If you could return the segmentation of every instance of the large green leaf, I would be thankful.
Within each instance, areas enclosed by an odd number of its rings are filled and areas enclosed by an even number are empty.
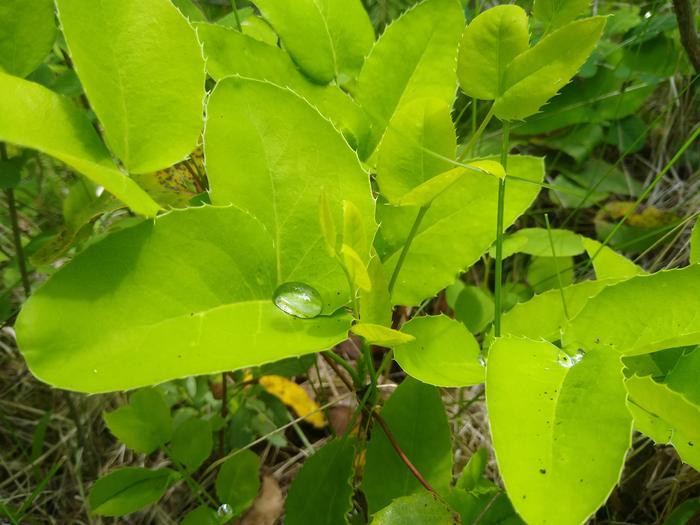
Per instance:
[[[554,251],[557,257],[578,255],[584,252],[584,247],[580,236],[568,230],[562,229],[553,229],[549,230],[542,228],[525,228],[505,237],[503,243],[503,254],[504,258],[516,253],[523,253],[540,257],[552,257]],[[495,246],[488,251],[495,257]]]
[[[150,0],[145,3],[139,0],[56,0],[60,21],[73,62],[91,105],[103,126],[107,144],[132,173],[145,173],[167,167],[185,158],[197,145],[202,127],[205,72],[203,56],[194,31],[170,0]]]
[[[588,58],[600,38],[605,22],[605,17],[594,17],[572,22],[546,36],[530,49],[518,55],[507,67],[502,84],[502,92],[494,103],[494,114],[502,120],[520,120],[534,114],[568,82]]]
[[[0,73],[0,140],[41,151],[57,158],[103,187],[131,208],[134,212],[148,216],[154,216],[160,207],[131,179],[118,170],[105,146],[100,140],[86,115],[76,107],[72,101],[37,84],[8,75]]]
[[[54,5],[52,0],[4,0],[0,4],[0,70],[19,77],[25,77],[39,66],[51,50],[56,36],[56,27],[54,11]]]
[[[456,86],[455,62],[458,43],[464,24],[463,13],[458,0],[425,0],[405,13],[385,30],[367,58],[359,77],[358,101],[371,119],[372,125],[370,140],[362,151],[361,157],[368,158],[379,143],[393,116],[402,106],[416,99],[425,98],[439,99],[451,107],[455,96]]]
[[[235,75],[260,80],[265,80],[281,86],[290,88],[318,108],[321,113],[331,119],[353,145],[359,145],[365,140],[368,129],[368,122],[358,105],[336,85],[321,86],[313,83],[301,74],[285,51],[275,46],[264,43],[232,29],[213,24],[196,24],[198,36],[203,45],[209,74],[218,81],[225,77]]]
[[[665,385],[657,383],[649,376],[642,377],[634,376],[625,382],[629,395],[629,406],[634,417],[635,427],[640,431],[646,434],[655,441],[662,444],[670,443],[676,448],[682,460],[700,471],[700,407],[692,403],[681,394],[673,391]]]
[[[376,514],[370,524],[372,525],[456,525],[455,515],[450,507],[426,491],[412,495],[398,498]]]
[[[456,183],[434,200],[424,218],[407,255],[395,286],[392,297],[394,304],[415,305],[455,281],[456,275],[478,260],[496,238],[498,178],[482,172],[469,171]],[[544,175],[543,159],[526,156],[510,156],[508,166],[508,175],[526,180],[507,180],[504,224],[508,226],[530,206],[539,191],[539,185]],[[381,255],[388,274],[392,273],[407,235],[418,212],[417,208],[399,208],[381,204],[378,208],[378,217],[381,224]]]
[[[408,377],[396,390],[385,404],[381,414],[402,450],[427,481],[440,493],[446,492],[450,484],[452,468],[452,458],[450,432],[446,414],[438,390]],[[390,504],[393,499],[425,490],[408,469],[391,445],[380,426],[375,424],[366,453],[366,462],[362,488],[367,500],[370,514]]]
[[[108,428],[120,441],[133,450],[146,454],[150,454],[171,439],[173,426],[169,408],[160,392],[156,389],[144,389],[136,392],[130,397],[129,404],[121,407],[111,412],[104,413],[103,417]]]
[[[457,71],[461,88],[469,96],[486,100],[493,100],[503,92],[503,78],[508,64],[518,55],[529,48],[528,18],[524,10],[517,5],[499,5],[485,11],[477,16],[465,29],[460,46]]]
[[[685,268],[660,272],[650,275],[641,275],[605,288],[594,298],[590,300],[578,315],[574,317],[565,329],[563,340],[567,347],[580,347],[586,350],[611,347],[626,355],[637,355],[667,348],[700,343],[700,266],[696,265]]]
[[[213,446],[212,430],[209,422],[197,417],[192,417],[177,426],[173,434],[170,449],[170,457],[185,468],[188,472],[192,472],[198,468],[207,458],[211,453]]]
[[[317,82],[324,84],[336,79],[341,82],[357,75],[374,42],[374,31],[370,20],[360,0],[296,0],[292,2],[285,0],[253,0],[263,15],[279,34],[283,44],[295,61],[306,74]]]
[[[355,455],[354,440],[350,439],[338,438],[327,444],[307,460],[295,478],[290,488],[286,503],[285,523],[289,525],[307,525],[313,516],[313,525],[338,525],[347,523],[347,516],[352,507],[352,499],[353,489],[351,483]]]
[[[348,300],[347,281],[342,269],[326,250],[319,218],[319,197],[323,191],[336,224],[342,224],[342,201],[350,201],[357,207],[364,222],[366,240],[374,237],[374,205],[367,173],[361,168],[356,155],[330,123],[305,101],[286,89],[268,83],[231,77],[218,83],[209,100],[205,148],[212,203],[224,205],[232,203],[257,217],[272,236],[277,254],[276,271],[279,282],[296,281],[312,283],[324,299],[324,312],[331,312]],[[360,255],[365,262],[370,257],[368,252]]]
[[[272,295],[278,284],[276,269],[277,254],[270,236],[259,222],[238,209],[205,207],[172,212],[159,218],[116,233],[91,246],[58,272],[27,301],[16,323],[18,342],[33,373],[44,381],[63,388],[92,392],[127,389],[191,375],[233,370],[326,349],[345,338],[350,322],[344,315],[303,320],[285,314],[272,303]]]
[[[480,351],[478,343],[462,323],[441,315],[439,316],[423,316],[415,317],[402,328],[402,332],[414,336],[414,340],[395,348],[395,359],[408,374],[422,382],[438,386],[451,387],[467,386],[481,383],[484,379],[484,368],[480,361]]]
[[[90,491],[89,499],[91,511],[97,514],[107,516],[122,516],[137,511],[161,498],[171,483],[178,477],[174,471],[167,469],[158,469],[154,470],[128,467],[116,470],[101,478],[94,484]]]
[[[456,148],[456,138],[448,104],[438,99],[421,99],[407,103],[395,113],[378,149],[376,175],[382,195],[393,203],[417,186],[431,178],[454,167],[448,160],[455,158]]]
[[[619,353],[606,349],[588,352],[576,365],[573,358],[564,359],[559,348],[547,342],[507,336],[497,340],[491,347],[487,366],[486,395],[490,424],[498,466],[513,505],[528,524],[580,525],[605,501],[618,480],[631,439],[631,419],[625,403],[626,397]]]
[[[535,0],[533,11],[534,16],[542,22],[546,31],[558,28],[590,10],[591,4],[591,0]]]

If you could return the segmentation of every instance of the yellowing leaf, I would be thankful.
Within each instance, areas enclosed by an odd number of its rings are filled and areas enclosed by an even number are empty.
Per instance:
[[[359,288],[366,291],[371,291],[372,285],[366,266],[360,257],[354,249],[346,244],[343,244],[341,250],[344,265],[353,284]]]
[[[320,411],[319,406],[302,387],[290,380],[281,376],[273,375],[260,377],[258,382],[267,392],[276,397],[286,405],[290,407],[296,414],[317,428],[323,428],[326,424],[326,420],[324,414]]]
[[[413,341],[416,337],[381,325],[366,323],[356,324],[351,327],[351,332],[363,338],[369,343],[387,347],[391,347],[406,343]]]

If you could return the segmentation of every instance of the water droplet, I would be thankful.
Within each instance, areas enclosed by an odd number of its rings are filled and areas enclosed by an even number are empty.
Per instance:
[[[96,373],[94,374],[98,373],[98,370],[97,369],[93,369],[93,373]]]
[[[484,355],[482,354],[480,354],[478,358],[478,360],[481,366],[485,367],[486,365],[486,359]]]
[[[217,516],[220,522],[224,523],[228,520],[233,517],[233,510],[229,504],[225,503],[218,507],[217,512]]]
[[[575,364],[579,363],[583,358],[585,355],[585,351],[579,348],[572,357],[573,361],[574,359]]]
[[[313,318],[319,315],[322,309],[322,299],[319,293],[313,288],[305,283],[297,282],[288,282],[280,285],[274,292],[273,301],[276,306],[284,312],[290,315],[301,318]]]
[[[558,361],[559,365],[560,365],[566,368],[570,368],[572,367],[576,364],[572,357],[568,355],[565,351],[561,350],[559,353],[557,361]]]

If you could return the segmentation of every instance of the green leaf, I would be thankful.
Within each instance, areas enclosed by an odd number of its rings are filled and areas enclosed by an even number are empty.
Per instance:
[[[92,392],[127,389],[166,381],[173,378],[233,370],[327,349],[345,338],[351,322],[345,314],[305,320],[286,315],[272,303],[272,295],[278,285],[273,241],[259,222],[235,208],[205,207],[173,212],[116,233],[89,247],[50,279],[26,303],[16,323],[18,342],[33,373],[44,381],[63,388]]]
[[[694,498],[685,501],[673,510],[664,523],[664,525],[687,525],[692,524],[692,519],[696,517],[700,511],[700,498]]]
[[[392,306],[390,296],[388,289],[388,279],[383,266],[378,256],[373,253],[367,268],[371,283],[371,291],[360,290],[360,318],[363,323],[367,323],[376,324],[384,326],[390,326],[392,319]]]
[[[691,232],[690,249],[690,263],[695,264],[700,263],[700,218],[696,220],[696,222]]]
[[[352,498],[353,490],[351,482],[355,457],[354,441],[352,439],[338,438],[331,441],[305,461],[302,468],[296,476],[290,488],[286,503],[285,524],[290,525],[307,525],[312,518],[314,525],[330,525],[347,524],[347,516],[352,507]]]
[[[196,417],[194,417],[185,421],[176,428],[172,438],[170,454],[172,459],[185,467],[186,470],[191,472],[195,470],[208,458],[212,451],[213,446],[212,431],[209,422]]]
[[[457,297],[454,303],[455,318],[464,324],[471,333],[478,333],[484,330],[489,323],[493,320],[495,311],[493,298],[481,288],[474,286],[465,286]]]
[[[39,150],[64,162],[117,197],[135,212],[148,216],[154,216],[160,208],[137,184],[117,169],[109,153],[100,140],[86,115],[76,107],[70,99],[59,95],[37,84],[0,73],[0,92],[4,93],[0,99],[0,140],[25,147]]]
[[[344,266],[347,271],[350,280],[354,287],[367,291],[371,290],[371,281],[365,264],[355,250],[346,244],[341,245],[341,253],[343,260]]]
[[[360,74],[357,98],[362,108],[366,111],[372,122],[371,136],[361,154],[361,158],[368,158],[379,143],[394,115],[404,106],[414,100],[425,98],[441,100],[450,107],[455,97],[456,78],[455,67],[457,47],[464,23],[464,15],[458,0],[425,0],[408,11],[386,28],[367,58]]]
[[[527,272],[527,279],[529,284],[536,293],[541,293],[559,287],[560,282],[563,287],[572,284],[574,276],[574,263],[572,257],[558,257],[532,256]]]
[[[220,525],[220,521],[217,515],[216,511],[204,505],[202,505],[187,513],[183,520],[181,525]]]
[[[439,174],[447,171],[454,167],[448,160],[456,157],[456,136],[450,113],[450,106],[442,99],[419,99],[408,102],[395,113],[378,148],[376,174],[381,193],[387,200],[394,203],[414,189]]]
[[[642,377],[634,376],[625,382],[629,396],[629,406],[634,416],[635,426],[638,430],[648,435],[655,441],[662,444],[670,443],[676,448],[682,460],[690,465],[696,470],[700,470],[700,407],[690,402],[682,395],[669,389],[666,385],[657,383],[649,376]]]
[[[645,274],[645,271],[630,260],[606,246],[595,240],[581,236],[581,239],[588,255],[592,259],[592,263],[597,279],[601,280],[606,279],[624,279]]]
[[[631,418],[625,404],[626,396],[619,353],[607,349],[587,352],[577,364],[573,358],[562,359],[561,350],[548,342],[509,337],[497,339],[490,349],[487,368],[486,395],[490,424],[498,466],[513,505],[526,522],[580,525],[605,501],[618,480],[631,439]]]
[[[121,407],[111,412],[102,414],[106,425],[117,438],[130,448],[140,453],[149,454],[169,441],[172,435],[173,426],[169,408],[160,392],[155,389],[142,389],[131,395],[129,404]]]
[[[395,359],[406,373],[425,383],[447,387],[469,386],[481,383],[484,379],[484,368],[480,361],[480,352],[479,345],[463,324],[442,315],[437,316],[423,316],[415,317],[403,326],[402,331],[416,339],[395,349]]]
[[[470,524],[477,523],[485,525],[525,525],[515,511],[507,495],[494,486],[490,492],[482,493],[475,493],[453,488],[448,494],[446,498],[451,507],[459,513],[464,524]]]
[[[97,514],[105,516],[122,516],[136,511],[159,500],[173,481],[177,479],[177,474],[170,469],[159,469],[153,470],[127,467],[113,471],[96,481],[90,491],[89,500],[91,511]]]
[[[324,115],[331,119],[337,128],[341,130],[349,142],[355,146],[363,142],[368,131],[368,122],[357,104],[336,85],[321,86],[314,84],[300,73],[287,53],[278,47],[261,42],[237,31],[213,24],[196,24],[198,36],[203,45],[207,61],[207,71],[217,82],[228,76],[239,75],[243,77],[268,81],[281,86],[290,88],[310,102]]]
[[[364,224],[365,220],[362,213],[352,201],[343,200],[343,244],[348,246],[359,255],[361,260],[366,260],[370,250],[370,245]]]
[[[486,100],[494,100],[504,92],[504,75],[507,67],[515,57],[528,49],[529,45],[528,17],[523,9],[515,5],[499,5],[482,12],[468,25],[463,34],[459,52],[457,71],[461,88],[468,96]]]
[[[444,503],[428,492],[422,492],[396,499],[376,514],[370,524],[373,525],[453,525],[457,523],[453,511]]]
[[[19,185],[21,178],[21,173],[26,159],[22,156],[16,156],[8,159],[0,160],[0,189],[8,189],[17,187]]]
[[[428,206],[440,195],[457,182],[468,171],[463,168],[454,168],[431,178],[417,186],[401,197],[396,202],[397,206],[419,207]]]
[[[637,355],[667,348],[700,343],[700,266],[696,265],[680,269],[663,271],[650,275],[641,275],[605,288],[594,298],[590,300],[578,315],[574,317],[564,331],[563,340],[567,347],[581,347],[587,351],[596,348],[613,348],[625,355]]]
[[[276,271],[278,282],[302,282],[311,284],[324,298],[324,313],[333,312],[348,301],[347,281],[341,266],[327,253],[318,217],[318,204],[321,191],[325,191],[327,202],[336,224],[341,224],[343,200],[351,201],[360,212],[367,240],[374,237],[374,205],[368,175],[361,167],[355,154],[332,125],[302,99],[289,91],[268,83],[238,78],[229,78],[218,83],[209,100],[205,148],[212,203],[218,205],[234,204],[259,219],[272,236],[277,254]],[[368,252],[361,260],[368,261]]]
[[[503,79],[503,91],[494,104],[495,115],[502,120],[521,120],[534,114],[568,82],[588,58],[600,38],[605,22],[605,17],[594,17],[572,22],[544,37],[533,47],[517,56],[508,66]]]
[[[438,389],[407,377],[399,386],[386,403],[381,414],[402,450],[418,470],[438,493],[446,492],[451,482],[452,460],[450,430]],[[379,425],[375,425],[366,453],[366,461],[362,489],[367,499],[369,513],[372,514],[391,503],[395,498],[425,491],[397,454]]]
[[[534,16],[543,23],[546,32],[562,26],[570,22],[579,16],[584,14],[590,10],[591,0],[535,0],[533,11]]]
[[[260,467],[260,458],[250,450],[241,450],[224,462],[219,471],[216,481],[216,492],[220,501],[229,505],[232,511],[232,516],[238,516],[250,506],[258,494],[260,487],[259,471]]]
[[[502,333],[533,339],[544,339],[551,342],[558,341],[561,337],[561,330],[567,323],[560,292],[557,288],[535,296],[528,301],[517,304],[502,316]],[[609,285],[612,281],[584,281],[579,283],[567,286],[562,289],[570,317],[576,316],[584,307],[591,297],[595,296],[604,288]]]
[[[534,256],[543,257],[552,257],[552,247],[557,257],[570,257],[584,253],[584,247],[581,237],[570,230],[558,229],[551,229],[549,233],[546,228],[524,228],[508,236],[504,240],[503,257],[505,258],[516,253],[523,253]],[[491,247],[489,254],[495,258],[495,247]]]
[[[0,5],[0,70],[19,77],[25,77],[38,67],[51,50],[56,37],[56,27],[54,11],[54,5],[52,0],[36,0],[29,2],[25,0],[4,0]]]
[[[446,191],[436,198],[424,218],[404,262],[392,295],[393,304],[417,305],[424,299],[432,296],[455,280],[456,276],[478,260],[496,238],[497,195],[499,182],[497,178],[482,172],[470,171]],[[530,206],[539,191],[539,186],[544,174],[544,165],[542,159],[528,156],[510,156],[509,161],[509,176],[523,178],[529,181],[508,180],[506,193],[504,223],[507,227]],[[391,274],[418,210],[414,208],[399,208],[381,204],[378,209],[378,219],[381,224],[382,257],[387,274]]]
[[[356,76],[372,46],[374,41],[374,31],[370,20],[359,0],[297,0],[292,3],[286,0],[254,0],[263,15],[279,34],[283,44],[299,67],[311,78],[318,83],[325,84],[335,79],[342,81]]]
[[[411,335],[381,325],[366,323],[359,323],[351,326],[351,332],[363,338],[369,343],[390,348],[410,342],[416,338]]]
[[[151,0],[145,4],[137,0],[103,0],[97,3],[91,0],[56,0],[61,25],[74,65],[91,105],[103,126],[107,144],[130,172],[145,173],[164,168],[184,159],[197,146],[202,127],[205,72],[204,61],[194,30],[170,0]]]
[[[682,394],[691,402],[700,407],[700,384],[697,380],[700,369],[700,347],[696,347],[695,349],[681,355],[666,376],[663,382],[673,390]]]

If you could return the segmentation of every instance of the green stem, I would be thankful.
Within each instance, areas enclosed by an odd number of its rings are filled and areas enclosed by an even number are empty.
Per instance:
[[[396,265],[391,276],[388,287],[389,292],[392,292],[398,278],[401,269],[414,238],[417,233],[421,223],[431,204],[424,205],[426,206],[421,207],[416,217],[400,254]]]
[[[548,214],[545,213],[544,216],[549,239],[557,281],[562,303],[563,310],[567,321],[570,319],[562,284],[561,275],[558,266],[557,258],[549,219]]]
[[[239,32],[242,32],[242,27],[238,11],[237,4],[236,0],[231,0],[231,4],[233,9],[233,12],[236,23],[237,28]]]
[[[31,286],[27,269],[24,252],[21,239],[21,230],[19,224],[18,216],[14,192],[12,188],[7,188],[5,192],[7,200],[10,220],[15,248],[15,252],[21,277],[25,297],[29,297],[31,290]],[[6,147],[5,143],[0,142],[0,160],[5,161],[8,159]]]
[[[465,146],[459,160],[463,160],[466,155],[471,152],[475,144],[481,136],[494,115],[494,105],[492,105],[484,119],[475,133],[474,132]]]
[[[506,177],[499,180],[498,197],[496,253],[495,268],[495,295],[494,332],[496,337],[500,337],[501,333],[502,293],[503,249],[504,212],[506,181]],[[509,145],[510,123],[504,120],[502,129],[503,135],[503,139],[501,153],[501,162],[507,174],[507,165]]]
[[[348,362],[344,359],[330,350],[322,353],[325,359],[336,363],[345,369],[351,377],[355,385],[362,385],[356,372]]]

